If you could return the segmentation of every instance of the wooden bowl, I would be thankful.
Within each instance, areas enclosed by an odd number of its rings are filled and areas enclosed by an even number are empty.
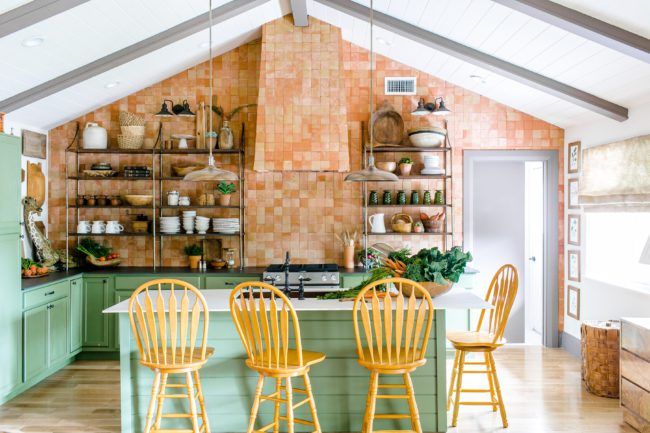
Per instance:
[[[86,262],[94,266],[99,267],[113,267],[117,266],[121,263],[121,259],[118,258],[116,259],[101,261],[95,258],[90,256],[86,256]]]
[[[226,261],[222,260],[215,260],[210,262],[211,266],[216,269],[220,269],[226,266]]]
[[[138,195],[130,194],[128,195],[124,195],[123,198],[125,202],[132,206],[148,206],[152,204],[153,200],[153,195]]]
[[[396,162],[376,162],[376,166],[381,170],[387,171],[389,172],[393,172],[396,170],[397,166]]]
[[[444,129],[431,126],[427,126],[429,127],[413,128],[408,131],[409,140],[415,147],[428,148],[439,147],[443,145],[447,131]]]
[[[433,298],[434,298],[448,292],[453,288],[453,284],[450,280],[445,284],[440,284],[433,282],[418,282],[429,294]],[[412,292],[412,287],[404,284],[403,289],[402,288],[404,296],[410,296]],[[416,293],[417,299],[422,297],[420,293]]]
[[[191,165],[172,165],[172,170],[175,176],[184,176],[192,172],[200,170],[206,167],[205,165],[201,164],[195,164]]]

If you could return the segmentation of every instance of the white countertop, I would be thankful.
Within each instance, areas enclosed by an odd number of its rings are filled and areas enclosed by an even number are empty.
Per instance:
[[[492,308],[491,304],[487,303],[483,299],[468,291],[458,288],[433,299],[434,309],[485,309]],[[292,303],[296,311],[351,311],[353,307],[353,301],[326,300],[322,300],[314,298],[308,298],[301,301],[296,299],[292,299]],[[209,291],[202,291],[207,303],[209,312],[229,312],[229,303],[230,290],[211,290]],[[104,313],[127,313],[129,300],[127,299],[104,310]]]

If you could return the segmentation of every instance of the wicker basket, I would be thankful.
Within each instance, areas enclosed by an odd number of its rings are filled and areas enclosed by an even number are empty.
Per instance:
[[[143,126],[121,126],[121,133],[126,136],[144,136],[145,134],[145,127]]]
[[[433,282],[418,282],[429,294],[432,298],[441,295],[450,291],[453,286],[453,282],[449,281],[445,284],[440,284]],[[412,292],[410,285],[404,285],[402,291],[405,296],[410,296]],[[415,293],[417,298],[421,297],[419,293]]]
[[[412,217],[406,214],[402,213],[394,214],[391,220],[391,227],[394,232],[403,233],[409,233],[412,231],[413,221]]]
[[[144,145],[144,135],[140,136],[118,135],[117,139],[118,143],[118,147],[121,149],[141,149]]]
[[[97,267],[113,267],[117,266],[121,263],[121,259],[116,259],[101,261],[95,258],[90,256],[86,256],[86,261],[90,264]]]
[[[581,327],[582,377],[586,390],[598,396],[612,398],[619,398],[619,392],[620,327],[619,321],[584,321]]]
[[[144,126],[145,122],[143,118],[135,114],[128,112],[124,111],[120,111],[119,118],[120,126]]]

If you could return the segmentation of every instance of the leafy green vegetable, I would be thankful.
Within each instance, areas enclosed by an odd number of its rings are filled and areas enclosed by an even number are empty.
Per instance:
[[[413,160],[409,157],[404,157],[400,159],[399,163],[402,164],[412,164],[413,162]]]
[[[98,243],[90,238],[83,238],[77,246],[77,250],[84,254],[93,258],[97,258],[104,257],[108,256],[111,252],[112,248]]]
[[[28,258],[21,258],[21,269],[24,270],[28,270],[31,266],[35,266],[38,268],[43,268],[42,264],[39,263],[32,260]]]

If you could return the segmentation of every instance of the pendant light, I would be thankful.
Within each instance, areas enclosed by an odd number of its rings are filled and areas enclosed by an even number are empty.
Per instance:
[[[375,165],[373,150],[374,137],[372,124],[370,124],[370,153],[368,160],[367,168],[353,172],[347,175],[344,180],[347,182],[398,182],[398,177],[393,173],[378,169]],[[374,62],[373,39],[374,16],[373,0],[370,0],[370,108],[371,120],[374,109]]]
[[[191,172],[184,177],[184,181],[214,181],[227,180],[231,181],[239,179],[238,175],[230,171],[217,168],[214,160],[212,145],[209,145],[208,167],[200,170]],[[212,0],[209,0],[209,76],[210,74],[209,90],[210,102],[213,98],[213,70],[212,47],[212,33],[213,29],[212,16]],[[205,135],[210,138],[214,138],[218,135],[213,131],[213,116],[210,112],[209,121],[209,132]]]

